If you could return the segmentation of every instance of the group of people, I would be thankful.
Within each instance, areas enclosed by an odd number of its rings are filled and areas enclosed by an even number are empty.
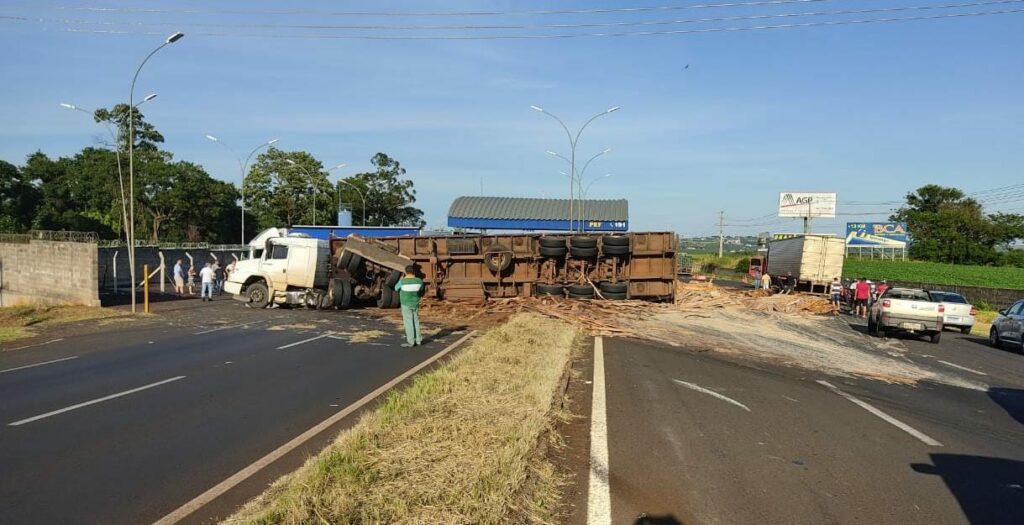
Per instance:
[[[861,317],[866,317],[869,306],[889,288],[887,280],[883,280],[877,285],[864,277],[846,282],[841,281],[837,276],[830,285],[829,290],[831,301],[837,309],[844,303],[848,305],[851,313]]]
[[[777,280],[776,284],[780,294],[792,294],[795,290],[797,283],[796,278],[790,272],[783,276],[779,276],[775,278]],[[758,270],[753,270],[754,284],[754,288],[772,291],[773,278],[766,272],[762,273]]]
[[[188,266],[187,271],[182,260],[178,258],[173,269],[173,278],[176,294],[183,295],[195,295],[195,286],[197,276],[200,283],[200,295],[203,301],[212,301],[213,294],[222,295],[224,284],[227,278],[235,270],[235,263],[233,262],[222,268],[217,260],[207,262],[197,271],[194,265]]]

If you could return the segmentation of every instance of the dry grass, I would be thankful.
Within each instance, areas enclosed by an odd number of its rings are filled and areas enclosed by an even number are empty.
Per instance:
[[[291,475],[285,476],[227,521],[249,523],[473,523],[553,523],[558,491],[554,468],[538,453],[545,434],[552,426],[552,399],[579,332],[561,322],[533,314],[518,314],[502,326],[486,332],[454,359],[432,372],[418,376],[407,389],[390,394],[380,407],[366,415],[352,428],[339,435],[335,442]]]
[[[73,322],[122,316],[128,314],[115,310],[96,307],[78,306],[17,306],[0,308],[0,343],[14,340],[35,335],[37,330],[51,326]]]
[[[998,311],[982,310],[978,310],[976,313],[976,322],[972,329],[971,334],[977,336],[988,337],[992,322],[998,314]]]

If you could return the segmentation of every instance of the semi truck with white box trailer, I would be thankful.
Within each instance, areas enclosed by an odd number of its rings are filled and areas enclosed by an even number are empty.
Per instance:
[[[791,273],[796,280],[796,290],[814,293],[827,293],[829,284],[836,278],[841,278],[845,253],[845,239],[833,236],[808,234],[788,238],[769,241],[765,270],[775,282]]]

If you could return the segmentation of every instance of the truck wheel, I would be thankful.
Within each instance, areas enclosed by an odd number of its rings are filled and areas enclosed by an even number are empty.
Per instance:
[[[564,286],[561,284],[556,284],[538,283],[533,287],[537,296],[545,296],[543,295],[562,297],[564,296]]]
[[[391,289],[386,287],[382,287],[380,295],[377,300],[377,306],[383,309],[390,308],[393,299],[394,293]]]
[[[602,237],[602,244],[604,247],[615,246],[621,246],[628,247],[630,243],[629,242],[629,237],[624,235],[607,235]]]
[[[539,245],[543,248],[565,248],[566,246],[565,238],[559,237],[540,237],[539,240]]]
[[[575,298],[592,298],[594,295],[594,288],[589,284],[572,284],[567,287],[567,289],[569,296]]]
[[[564,245],[556,247],[542,246],[539,249],[539,254],[544,257],[564,258],[567,253],[567,249]]]
[[[401,308],[400,292],[392,292],[391,301],[389,307],[394,309],[395,308]]]
[[[598,283],[598,287],[604,296],[605,293],[620,294],[626,294],[628,287],[628,282],[618,282],[616,283],[605,281]]]
[[[570,238],[570,243],[573,248],[597,248],[597,239],[592,237],[578,236]]]
[[[484,262],[488,269],[495,273],[502,273],[511,267],[513,261],[512,254],[500,247],[491,247],[484,254]]]
[[[403,275],[401,271],[393,271],[385,281],[385,286],[393,290],[395,285],[400,281]]]
[[[937,344],[940,342],[942,333],[940,332],[935,332],[931,334],[930,338],[930,342],[933,344]]]
[[[352,254],[350,259],[346,267],[347,271],[354,276],[358,274],[358,271],[363,262],[363,259],[360,255]]]
[[[351,282],[345,279],[335,279],[331,281],[328,293],[330,305],[337,309],[342,309],[347,307],[351,304],[352,290]]]
[[[584,248],[573,245],[570,251],[572,257],[577,258],[594,258],[597,254],[597,247],[592,247]]]
[[[337,263],[337,267],[341,269],[347,269],[348,265],[351,260],[352,254],[351,252],[345,251],[340,257]]]
[[[605,255],[614,256],[624,256],[630,253],[630,246],[609,245],[605,245],[602,249],[602,253]]]
[[[246,292],[251,307],[259,309],[265,308],[269,303],[269,292],[267,287],[262,281],[248,285]]]
[[[996,348],[1001,348],[1001,339],[996,328],[994,327],[990,329],[989,340],[989,344]]]
[[[627,293],[623,292],[619,293],[613,292],[606,292],[602,291],[601,294],[606,300],[623,300],[627,299]]]

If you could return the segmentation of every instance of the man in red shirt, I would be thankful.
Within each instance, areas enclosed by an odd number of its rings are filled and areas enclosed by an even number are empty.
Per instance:
[[[876,286],[876,297],[880,297],[888,288],[887,280],[883,280],[880,284]]]
[[[870,286],[864,277],[861,277],[858,281],[855,288],[855,302],[856,314],[862,317],[866,317],[867,314],[868,300],[870,296]]]

